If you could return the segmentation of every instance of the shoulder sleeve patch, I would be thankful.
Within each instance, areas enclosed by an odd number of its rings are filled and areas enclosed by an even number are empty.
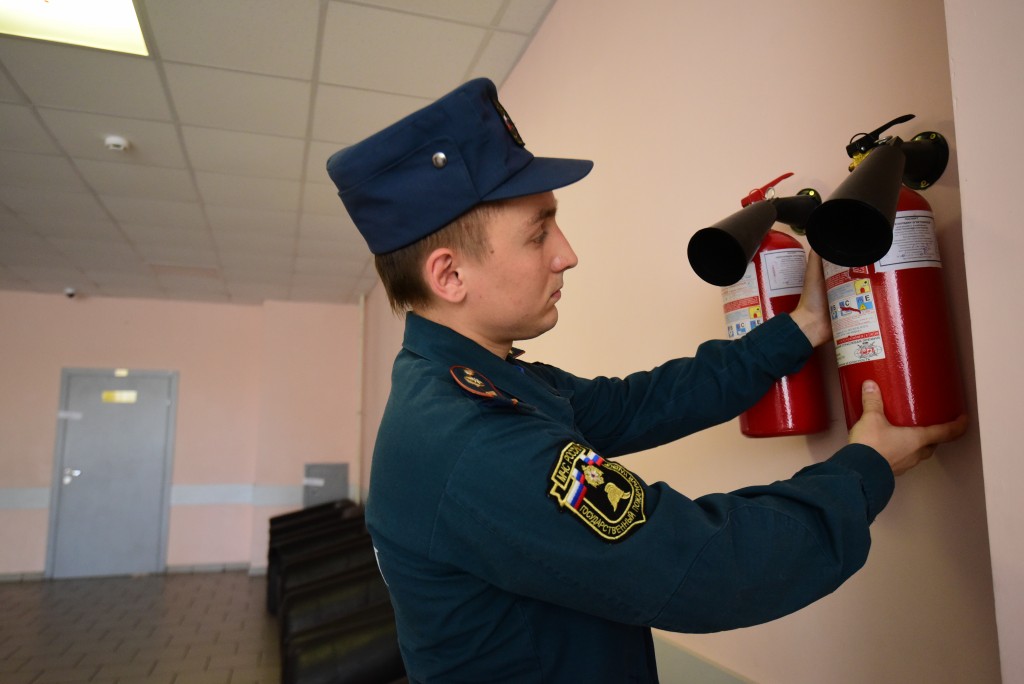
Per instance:
[[[548,494],[554,498],[561,510],[570,510],[590,530],[605,541],[620,542],[646,520],[643,485],[632,472],[618,464],[604,459],[582,444],[571,442],[561,451],[551,474],[551,488]]]

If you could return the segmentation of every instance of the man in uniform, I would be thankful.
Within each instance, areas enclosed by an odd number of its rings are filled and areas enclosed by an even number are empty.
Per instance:
[[[546,364],[524,361],[512,342],[534,338],[555,326],[564,273],[578,261],[557,223],[554,190],[584,178],[592,162],[532,156],[488,79],[476,79],[369,138],[330,157],[327,168],[348,211],[369,245],[393,309],[407,312],[404,345],[394,364],[391,393],[376,441],[365,517],[394,606],[402,652],[411,682],[657,682],[651,627],[684,632],[710,632],[758,624],[786,615],[833,591],[866,562],[870,524],[890,499],[896,475],[930,455],[934,444],[962,435],[966,420],[927,428],[895,428],[886,422],[876,385],[864,384],[864,416],[850,432],[850,445],[783,482],[690,499],[662,483],[649,484],[613,460],[731,419],[753,405],[781,376],[797,371],[816,345],[831,339],[820,262],[812,254],[801,304],[791,315],[778,315],[739,340],[705,342],[694,355],[621,378],[581,378]]]

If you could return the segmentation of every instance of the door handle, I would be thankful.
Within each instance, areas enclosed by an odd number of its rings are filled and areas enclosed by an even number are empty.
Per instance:
[[[79,477],[82,473],[81,469],[65,468],[63,472],[63,476],[62,480],[64,485],[67,485],[71,483],[73,479]]]

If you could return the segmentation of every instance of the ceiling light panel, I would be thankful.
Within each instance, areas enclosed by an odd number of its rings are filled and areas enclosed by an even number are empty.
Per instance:
[[[0,0],[0,32],[30,38],[145,56],[148,52],[136,14],[132,0]]]

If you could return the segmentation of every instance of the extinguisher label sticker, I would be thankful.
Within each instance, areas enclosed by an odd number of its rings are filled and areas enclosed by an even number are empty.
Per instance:
[[[757,280],[753,262],[750,262],[743,276],[735,284],[722,288],[723,307],[726,320],[726,334],[729,339],[736,339],[743,336],[755,327],[763,322],[760,297],[758,293]]]
[[[860,277],[859,269],[832,270],[826,267],[829,304],[838,367],[886,358],[881,336],[876,308],[870,279]]]
[[[801,295],[806,267],[806,256],[803,249],[794,248],[766,251],[761,253],[761,262],[763,286],[767,297],[774,297],[790,295]]]
[[[876,272],[894,271],[913,268],[932,267],[941,267],[941,263],[934,228],[934,221],[932,211],[899,211],[895,219],[893,231],[893,244],[888,253],[874,265]]]

